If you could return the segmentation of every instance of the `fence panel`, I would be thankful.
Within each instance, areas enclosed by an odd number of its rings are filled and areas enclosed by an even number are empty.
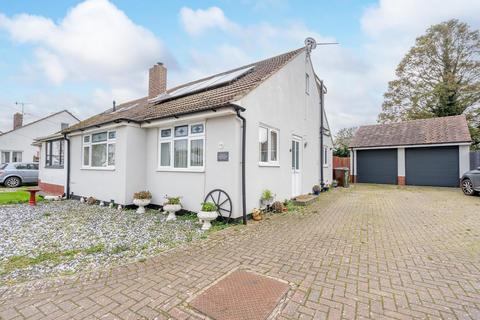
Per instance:
[[[350,168],[350,157],[341,157],[333,156],[333,168],[338,168],[345,167]]]

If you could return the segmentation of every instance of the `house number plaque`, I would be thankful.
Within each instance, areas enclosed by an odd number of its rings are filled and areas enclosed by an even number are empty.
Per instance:
[[[228,162],[229,160],[229,152],[223,151],[219,152],[217,152],[217,161],[222,162]]]

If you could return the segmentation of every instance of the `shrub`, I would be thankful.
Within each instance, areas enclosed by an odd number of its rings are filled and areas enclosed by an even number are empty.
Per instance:
[[[167,198],[167,202],[166,204],[172,205],[176,205],[180,204],[180,197],[169,197]]]
[[[321,191],[321,187],[318,185],[314,185],[312,189],[313,193],[316,194],[320,193]]]
[[[217,206],[214,203],[210,202],[204,202],[206,203],[202,203],[201,211],[208,212],[212,212],[217,210]]]
[[[135,199],[139,199],[143,200],[146,199],[150,199],[152,198],[152,194],[148,191],[142,191],[134,193],[133,198]]]
[[[274,212],[276,213],[280,213],[284,211],[284,207],[283,203],[279,201],[275,201],[272,205],[271,207]]]
[[[273,199],[273,195],[271,191],[267,189],[265,189],[262,193],[262,200],[269,200]]]

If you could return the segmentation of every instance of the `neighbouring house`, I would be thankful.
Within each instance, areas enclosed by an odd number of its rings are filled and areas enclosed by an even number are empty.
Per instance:
[[[20,113],[15,113],[13,119],[13,126],[12,130],[0,134],[0,143],[1,163],[20,162],[37,162],[39,159],[39,147],[32,145],[36,137],[49,135],[55,132],[58,132],[68,127],[68,126],[79,122],[79,119],[66,110],[63,110],[44,117],[35,121],[23,125],[23,115]]]
[[[132,204],[134,191],[148,190],[153,194],[152,203],[162,205],[166,196],[181,196],[184,209],[198,211],[206,196],[213,190],[220,189],[230,198],[231,208],[221,213],[237,218],[260,206],[260,198],[264,189],[270,189],[280,201],[311,192],[313,186],[321,183],[321,169],[323,169],[323,183],[330,184],[332,180],[332,141],[325,112],[321,117],[321,98],[325,89],[314,71],[310,57],[310,47],[305,47],[287,53],[172,88],[167,90],[167,68],[159,62],[149,70],[149,83],[148,96],[112,107],[104,112],[83,121],[65,130],[70,157],[65,156],[65,191],[72,196],[92,196],[99,200],[126,205]],[[323,151],[320,147],[320,118],[324,119]],[[42,141],[43,148],[57,137]],[[48,157],[42,160],[41,167],[49,163]]]
[[[351,143],[351,156],[352,180],[361,183],[373,183],[430,186],[458,187],[462,175],[470,169],[469,151],[471,139],[465,115],[454,116],[408,121],[396,123],[361,126],[356,133]]]

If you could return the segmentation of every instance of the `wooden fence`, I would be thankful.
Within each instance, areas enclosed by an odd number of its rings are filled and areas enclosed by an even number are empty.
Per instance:
[[[341,157],[333,156],[333,168],[338,168],[345,167],[350,168],[350,157]]]

